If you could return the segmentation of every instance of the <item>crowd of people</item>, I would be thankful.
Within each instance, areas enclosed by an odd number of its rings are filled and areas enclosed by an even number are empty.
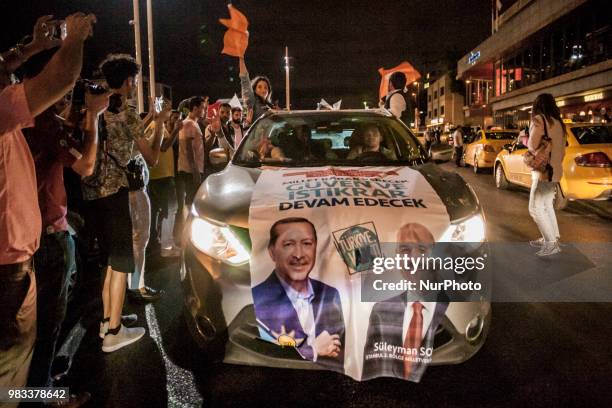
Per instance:
[[[134,327],[138,316],[123,314],[126,296],[133,301],[154,301],[165,295],[163,291],[149,287],[145,276],[147,257],[179,256],[186,212],[202,182],[216,170],[208,155],[213,149],[222,149],[229,157],[241,141],[249,125],[272,106],[270,81],[262,76],[251,81],[243,58],[239,60],[245,115],[242,108],[222,103],[212,117],[208,117],[208,97],[194,96],[186,100],[181,112],[173,109],[169,100],[157,106],[151,99],[148,113],[140,114],[129,102],[134,96],[141,67],[129,54],[110,54],[99,64],[98,77],[92,80],[81,79],[84,43],[92,36],[96,18],[93,14],[75,13],[61,22],[48,15],[38,19],[32,34],[0,56],[0,325],[0,387],[53,386],[51,369],[56,353],[60,331],[66,315],[71,282],[80,267],[71,219],[84,223],[86,248],[98,248],[100,256],[102,309],[99,313],[99,331],[102,352],[111,353],[137,341],[146,333],[144,327]],[[89,399],[88,395],[76,395],[71,401],[75,407]],[[59,26],[65,27],[65,36],[57,35]]]
[[[150,256],[177,256],[181,247],[183,227],[186,215],[202,182],[217,170],[208,155],[216,148],[230,157],[241,142],[248,127],[260,116],[272,108],[270,80],[262,76],[250,79],[244,58],[238,59],[244,109],[224,103],[209,117],[209,102],[206,96],[192,96],[174,111],[168,100],[155,109],[151,100],[149,112],[141,115],[129,102],[135,91],[141,66],[128,54],[110,54],[99,65],[100,78],[93,81],[79,79],[82,70],[84,42],[92,36],[96,18],[91,14],[76,13],[65,18],[66,36],[59,37],[53,34],[58,23],[50,16],[39,17],[31,35],[0,56],[0,333],[0,386],[52,386],[51,369],[61,328],[66,312],[70,278],[78,272],[75,244],[68,219],[71,211],[84,220],[87,236],[100,250],[103,279],[100,289],[103,308],[99,313],[99,331],[102,352],[111,353],[137,341],[145,335],[145,328],[133,327],[138,316],[123,314],[126,295],[134,301],[154,301],[165,295],[163,291],[147,286],[145,259]],[[548,177],[534,176],[530,210],[544,236],[534,243],[550,252],[558,251],[559,234],[550,197],[560,177],[559,156],[562,125],[549,99],[534,104],[533,134],[552,138],[553,145]],[[406,83],[404,75],[392,75],[384,106],[399,118],[406,109],[406,101],[398,97]],[[376,127],[363,129],[364,145],[350,154],[379,153],[391,159],[395,153],[381,146],[381,135]],[[262,144],[260,155],[274,156],[274,145]],[[296,138],[310,140],[310,129],[296,129]],[[70,188],[65,171],[77,179],[76,188]],[[530,140],[530,150],[537,150],[537,141]],[[440,137],[432,135],[426,139],[431,143]]]

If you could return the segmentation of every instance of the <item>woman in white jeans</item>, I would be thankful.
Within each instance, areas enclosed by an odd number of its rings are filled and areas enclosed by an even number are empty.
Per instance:
[[[532,171],[532,181],[529,204],[529,211],[531,216],[537,224],[542,237],[529,243],[533,246],[540,247],[537,256],[548,256],[561,252],[559,243],[560,235],[554,207],[554,201],[558,188],[558,184],[563,174],[562,164],[565,151],[565,127],[560,117],[560,113],[552,94],[541,94],[536,97],[532,109],[532,118],[529,130],[528,148],[532,153],[536,151],[546,134],[551,140],[551,146],[550,161],[545,172]]]
[[[149,179],[149,172],[145,161],[139,152],[133,160],[137,160],[142,165],[145,188],[129,192],[129,196],[130,212],[132,224],[132,234],[134,261],[134,272],[129,274],[128,281],[128,293],[131,298],[140,301],[153,301],[164,295],[164,290],[159,290],[146,286],[144,277],[145,271],[146,248],[150,237],[151,209],[150,199],[146,190]]]

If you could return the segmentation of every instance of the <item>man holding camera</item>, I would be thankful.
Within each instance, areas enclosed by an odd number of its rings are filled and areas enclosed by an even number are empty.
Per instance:
[[[145,125],[134,108],[127,105],[127,101],[133,94],[136,88],[136,80],[140,67],[131,56],[123,54],[111,54],[99,66],[112,93],[109,107],[104,114],[104,131],[107,136],[102,148],[98,149],[97,165],[93,175],[83,181],[84,198],[90,201],[91,215],[90,220],[92,229],[98,238],[103,254],[107,256],[106,264],[107,268],[102,292],[103,308],[103,319],[100,324],[100,336],[103,340],[102,348],[103,352],[112,352],[138,341],[145,333],[145,328],[125,328],[121,322],[121,313],[125,297],[127,282],[127,274],[135,272],[134,246],[129,196],[130,192],[144,191],[147,181],[143,161],[153,166],[158,161],[162,137],[163,124],[170,114],[169,105],[159,113],[150,113],[156,123],[152,144],[144,136]],[[150,211],[150,206],[146,206],[134,210],[143,212]],[[150,216],[143,213],[142,217]]]
[[[82,177],[91,175],[94,168],[98,143],[98,118],[108,105],[109,92],[100,87],[90,92],[83,81],[79,81],[73,91],[72,104],[68,119],[74,123],[66,122],[58,116],[54,105],[36,117],[34,128],[23,130],[34,159],[38,191],[38,199],[42,220],[42,231],[39,248],[34,257],[34,266],[37,285],[37,338],[28,382],[28,386],[43,387],[52,386],[50,371],[55,354],[56,344],[66,312],[69,279],[72,274],[76,273],[75,252],[75,244],[68,230],[67,213],[67,197],[64,185],[63,171],[64,167],[69,167]],[[25,79],[29,80],[39,74],[58,49],[54,48],[40,53],[29,60],[23,67]],[[82,132],[82,144],[74,136]]]
[[[96,16],[76,13],[67,17],[65,23],[67,34],[63,40],[53,37],[50,32],[53,25],[52,16],[45,16],[38,19],[35,26],[32,41],[25,45],[19,44],[0,57],[0,164],[0,222],[0,328],[0,386],[25,386],[36,336],[36,282],[32,265],[32,257],[38,248],[42,225],[37,196],[36,174],[32,157],[21,130],[32,126],[35,118],[59,100],[73,87],[82,67],[83,43],[91,35]],[[57,46],[61,46],[38,75],[25,80],[23,84],[10,85],[9,75],[32,56],[40,52]]]

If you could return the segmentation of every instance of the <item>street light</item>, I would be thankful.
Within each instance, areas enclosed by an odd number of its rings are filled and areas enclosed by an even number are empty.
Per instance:
[[[134,26],[135,42],[135,58],[137,63],[142,67],[142,51],[141,47],[140,26],[139,4],[139,0],[133,0],[133,20],[129,23]],[[137,105],[138,113],[144,112],[143,80],[142,82],[142,71],[139,71],[136,78],[137,92]]]
[[[155,90],[156,86],[155,75],[154,52],[153,31],[152,0],[147,0],[147,35],[148,43],[149,65],[149,94],[152,100],[156,95]],[[141,38],[140,25],[139,0],[133,0],[133,20],[129,23],[134,26],[135,44],[135,58],[137,63],[142,67],[142,57]],[[142,69],[137,75],[136,81],[137,83],[137,96],[138,112],[140,113],[144,111],[144,99],[143,90]]]
[[[284,59],[285,63],[284,69],[285,67],[286,93],[286,109],[290,111],[290,78],[289,74],[290,68],[289,61],[288,48],[286,45],[285,50],[285,55]]]
[[[418,96],[420,89],[420,82],[418,81],[414,81],[413,84],[417,89],[416,95],[414,92],[412,95],[415,96],[415,127],[418,131],[420,119],[419,114],[419,100]]]
[[[154,99],[156,96],[155,65],[154,60],[154,53],[153,30],[153,23],[152,4],[152,0],[147,0],[147,25],[148,39],[149,79],[149,94],[151,99]],[[153,108],[150,106],[149,110]]]

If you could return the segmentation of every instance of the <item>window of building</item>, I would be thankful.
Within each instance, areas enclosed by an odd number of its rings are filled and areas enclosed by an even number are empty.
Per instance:
[[[444,106],[440,106],[440,115],[443,116],[445,111],[444,110]]]
[[[437,108],[434,109],[434,114],[433,114],[436,118],[438,116],[437,111],[438,113]]]
[[[585,3],[529,39],[528,44],[521,49],[503,56],[494,65],[494,92],[496,96],[594,64],[612,58],[612,27],[609,21],[609,14],[602,13],[608,3],[603,0],[594,0]]]
[[[442,86],[439,91],[440,97],[444,95],[444,86]]]
[[[431,96],[431,94],[428,94],[428,103],[430,103],[432,99]]]
[[[434,91],[434,97],[433,95],[434,100],[437,99],[438,95],[437,91]]]

